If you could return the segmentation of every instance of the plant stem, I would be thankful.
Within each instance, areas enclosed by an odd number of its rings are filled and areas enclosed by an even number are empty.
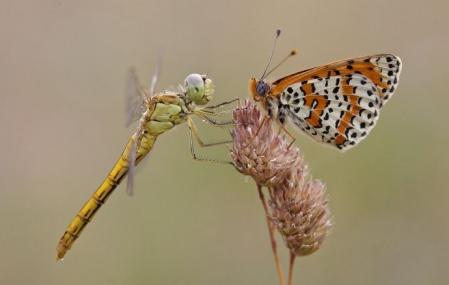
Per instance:
[[[276,241],[274,235],[274,231],[272,223],[270,220],[269,215],[267,203],[263,194],[261,185],[258,184],[257,187],[259,195],[259,197],[262,203],[264,210],[267,224],[271,243],[271,246],[275,263],[275,265],[278,277],[279,285],[285,285],[285,280],[284,275],[277,252],[277,248]]]
[[[296,255],[292,252],[290,252],[290,262],[289,266],[288,281],[288,285],[292,285],[293,283],[293,278],[294,264],[296,259]]]

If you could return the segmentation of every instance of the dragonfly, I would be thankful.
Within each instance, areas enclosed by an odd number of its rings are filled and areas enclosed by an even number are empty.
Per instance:
[[[267,71],[272,59],[276,41],[280,34],[278,29],[275,39],[270,59],[266,68],[260,79],[252,78],[249,81],[250,94],[255,101],[260,103],[267,112],[268,118],[275,120],[281,127],[294,141],[296,139],[283,127],[287,121],[292,122],[296,128],[307,134],[316,141],[335,147],[340,150],[345,151],[355,146],[365,138],[374,127],[379,117],[380,110],[396,91],[402,67],[401,58],[392,54],[379,54],[343,60],[311,68],[288,75],[270,83],[264,79],[291,56],[295,55],[297,51],[293,51],[269,72]]]
[[[155,87],[158,77],[158,67],[152,77],[150,86],[147,90],[141,86],[134,70],[129,71],[127,105],[128,112],[127,125],[139,118],[137,128],[130,138],[119,158],[104,180],[72,220],[60,240],[57,247],[57,260],[62,259],[80,235],[83,230],[92,219],[94,215],[100,208],[121,182],[124,177],[128,175],[127,188],[128,195],[133,193],[133,179],[136,165],[151,151],[158,136],[187,121],[190,135],[190,149],[193,159],[198,160],[216,162],[221,161],[201,158],[196,155],[192,138],[196,139],[200,146],[212,146],[230,142],[224,141],[212,143],[205,143],[198,134],[198,130],[190,116],[195,115],[212,125],[222,127],[233,123],[231,122],[220,122],[215,118],[221,113],[216,111],[221,107],[236,101],[236,99],[213,106],[204,107],[212,98],[214,91],[214,86],[211,79],[207,75],[195,74],[188,75],[184,82],[184,86],[179,86],[177,91],[164,91],[160,93],[154,94]]]

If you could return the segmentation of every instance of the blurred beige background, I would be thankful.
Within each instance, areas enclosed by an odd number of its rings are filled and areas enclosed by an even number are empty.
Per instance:
[[[323,246],[314,256],[298,259],[295,284],[446,284],[449,277],[449,244],[448,133],[449,26],[447,1],[258,1],[252,2],[228,1],[2,1],[0,7],[0,115],[2,162],[0,169],[0,284],[277,284],[262,210],[253,184],[229,167],[199,163],[190,159],[186,126],[181,126],[161,137],[149,158],[138,171],[135,197],[128,199],[121,186],[98,214],[63,262],[55,262],[55,247],[67,224],[98,185],[117,158],[132,130],[124,127],[124,94],[126,71],[133,64],[143,80],[149,78],[159,49],[164,53],[160,88],[178,84],[190,72],[208,72],[216,84],[216,102],[235,97],[247,98],[247,79],[262,72],[268,58],[275,28],[283,29],[274,61],[278,60],[293,47],[301,52],[272,75],[272,79],[309,67],[343,58],[382,52],[395,53],[403,59],[404,69],[396,95],[384,109],[378,124],[367,140],[344,155],[317,144],[298,133],[297,140],[315,176],[327,184],[336,227]],[[220,149],[203,151],[202,155],[224,157],[227,151]],[[204,136],[212,140],[227,134],[207,130]]]

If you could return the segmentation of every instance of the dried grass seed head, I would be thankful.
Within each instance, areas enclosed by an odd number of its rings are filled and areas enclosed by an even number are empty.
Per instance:
[[[233,118],[235,123],[235,127],[231,132],[233,139],[233,145],[231,151],[231,156],[238,171],[246,175],[250,175],[259,185],[270,187],[279,183],[289,174],[290,170],[299,158],[299,153],[297,148],[289,147],[289,143],[286,138],[273,128],[271,120],[264,120],[264,116],[254,104],[247,100],[243,106],[236,108],[233,113]]]
[[[270,202],[271,219],[279,232],[283,237],[289,250],[297,256],[309,255],[319,249],[325,238],[328,234],[332,226],[331,217],[325,190],[325,185],[320,181],[308,177],[307,168],[303,165],[299,165],[295,172],[294,170],[289,177],[270,191],[272,195]]]

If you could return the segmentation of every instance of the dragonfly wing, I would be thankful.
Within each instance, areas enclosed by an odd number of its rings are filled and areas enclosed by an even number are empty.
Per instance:
[[[342,150],[346,150],[359,143],[372,129],[377,121],[380,110],[396,90],[402,65],[398,57],[388,54],[377,55],[341,61],[319,67],[314,68],[285,77],[273,83],[272,93],[280,102],[280,108],[279,113],[286,115],[292,120],[294,124],[318,141],[332,145]]]
[[[154,94],[157,83],[159,77],[160,71],[161,61],[161,57],[159,56],[157,61],[155,65],[154,72],[150,82],[149,95],[149,97],[152,97]]]
[[[127,82],[126,87],[126,105],[125,103],[126,108],[125,113],[126,111],[126,126],[128,126],[135,121],[142,115],[145,110],[145,96],[143,90],[139,82],[138,77],[134,68],[131,68],[128,74]]]

